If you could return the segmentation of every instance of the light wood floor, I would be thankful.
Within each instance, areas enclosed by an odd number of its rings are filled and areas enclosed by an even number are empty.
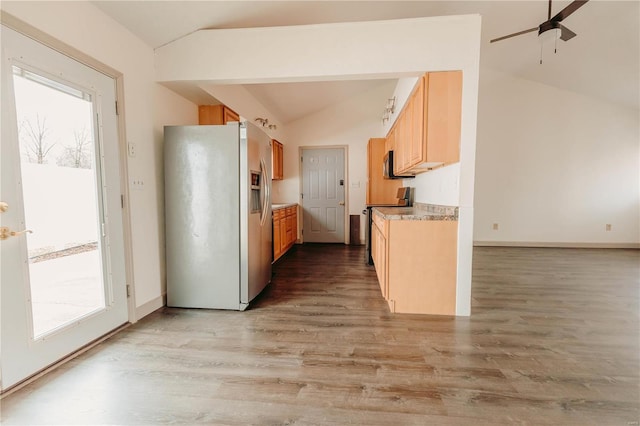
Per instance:
[[[379,290],[373,269],[364,265],[362,248],[334,245],[308,245],[295,248],[274,267],[275,279],[251,310],[244,312],[162,309],[55,371],[1,401],[3,424],[124,424],[197,423],[243,425],[247,424],[466,425],[524,424],[541,425],[637,425],[640,418],[640,361],[639,328],[640,251],[624,250],[475,248],[472,317],[462,318],[389,314]]]

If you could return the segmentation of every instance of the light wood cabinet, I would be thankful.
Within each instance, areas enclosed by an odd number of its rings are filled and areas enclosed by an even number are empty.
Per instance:
[[[287,224],[286,211],[283,211],[280,220],[280,237],[281,251],[281,255],[285,253],[289,247],[287,236]]]
[[[281,225],[281,218],[282,210],[273,211],[273,259],[276,260],[281,256],[282,252],[282,246],[280,233]]]
[[[394,173],[398,174],[417,173],[430,170],[435,167],[458,162],[460,153],[461,116],[462,100],[462,71],[447,71],[427,73],[420,78],[393,126],[387,134],[387,146],[394,148]]]
[[[294,230],[294,222],[298,222],[297,221],[296,207],[288,207],[286,210],[286,236],[287,246],[293,245],[296,239],[293,232]]]
[[[366,202],[368,205],[381,204],[393,204],[397,202],[397,189],[402,186],[402,180],[383,179],[383,160],[386,153],[386,140],[383,138],[373,138],[368,141],[367,150],[368,164]]]
[[[371,255],[373,259],[382,295],[386,299],[388,299],[387,272],[387,261],[386,257],[387,251],[387,244],[384,223],[381,219],[376,220],[375,216],[372,224],[371,243]]]
[[[457,221],[405,220],[385,220],[374,213],[372,232],[372,256],[383,296],[387,301],[391,312],[448,315],[455,315],[457,252]]]
[[[273,260],[275,261],[289,250],[295,243],[297,239],[298,217],[297,213],[298,205],[274,209],[273,212]]]
[[[395,150],[395,127],[392,127],[387,136],[385,140],[385,153],[389,151]]]
[[[425,126],[424,103],[424,89],[425,79],[423,78],[419,80],[418,87],[411,99],[408,109],[411,113],[412,118],[410,124],[411,128],[410,135],[408,139],[410,147],[410,154],[406,166],[410,167],[420,163],[422,161],[423,149],[422,150],[424,137],[423,130]]]
[[[198,107],[199,113],[199,125],[225,125],[229,122],[236,122],[240,120],[239,115],[225,105],[201,105]]]
[[[409,168],[411,156],[411,149],[412,129],[413,111],[412,106],[415,101],[415,97],[411,97],[402,115],[400,125],[400,145],[399,158],[398,171],[401,172]],[[397,148],[398,144],[396,144]]]
[[[272,138],[272,180],[283,180],[283,144]]]

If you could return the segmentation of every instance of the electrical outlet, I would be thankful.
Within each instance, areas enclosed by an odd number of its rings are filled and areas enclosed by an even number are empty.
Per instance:
[[[605,227],[605,231],[611,231],[612,229],[612,225],[610,224],[606,224]]]
[[[135,157],[136,155],[136,148],[134,143],[130,141],[128,141],[127,145],[128,153],[129,157]]]
[[[499,228],[499,224],[497,223],[493,223],[492,228],[494,230],[498,230]]]

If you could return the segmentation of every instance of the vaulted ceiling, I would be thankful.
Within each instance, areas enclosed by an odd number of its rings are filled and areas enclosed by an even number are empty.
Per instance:
[[[567,42],[558,41],[557,54],[546,52],[540,65],[540,44],[535,32],[495,43],[488,42],[494,38],[537,26],[547,19],[547,1],[534,1],[93,1],[95,5],[153,48],[157,48],[200,29],[217,29],[279,26],[392,19],[460,14],[480,14],[482,18],[481,68],[487,68],[639,109],[640,103],[640,2],[591,0],[562,23],[579,35]],[[342,81],[245,85],[247,89],[284,124],[384,82],[380,81]],[[554,15],[571,2],[555,1],[552,5]]]

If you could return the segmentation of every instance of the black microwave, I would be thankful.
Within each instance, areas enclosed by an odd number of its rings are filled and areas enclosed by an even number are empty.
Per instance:
[[[395,175],[393,169],[394,171],[394,151],[390,150],[385,155],[383,161],[383,175],[385,179],[396,179],[415,178],[415,175]]]

